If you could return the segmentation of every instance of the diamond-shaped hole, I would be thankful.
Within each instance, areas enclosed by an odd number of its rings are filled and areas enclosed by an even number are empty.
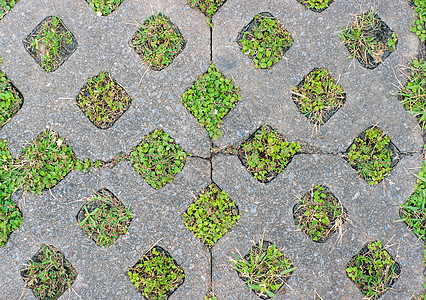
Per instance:
[[[294,270],[293,264],[275,245],[270,242],[261,240],[251,248],[250,252],[243,257],[236,256],[232,261],[239,276],[257,296],[263,299],[268,299],[281,289],[283,290],[282,286],[291,276]],[[238,270],[247,270],[243,273]]]
[[[0,105],[1,109],[0,114],[0,129],[21,109],[23,105],[24,99],[22,95],[6,75],[5,73],[0,70]],[[0,61],[1,64],[1,58]]]
[[[5,0],[0,2],[0,20],[14,7],[19,0]]]
[[[50,130],[46,130],[39,135],[34,141],[24,148],[19,159],[19,170],[22,175],[22,180],[24,183],[24,189],[28,189],[35,193],[40,194],[43,189],[48,189],[55,186],[74,168],[75,158],[74,152],[56,132]]]
[[[139,145],[132,150],[130,156],[130,161],[136,171],[143,177],[146,182],[156,189],[159,189],[169,182],[172,182],[176,174],[180,172],[184,166],[186,158],[186,154],[182,148],[174,142],[174,140],[166,133],[162,129],[157,129],[143,137]]]
[[[426,178],[426,163],[424,162],[421,169],[418,174],[419,177],[414,191],[408,198],[404,204],[401,204],[400,212],[399,213],[402,221],[404,221],[408,227],[412,230],[416,237],[423,240],[423,242],[426,242],[426,208],[424,204],[426,201],[426,192],[425,194],[426,186],[426,182],[420,178]]]
[[[396,262],[386,249],[385,249],[380,241],[375,241],[367,244],[360,250],[358,254],[352,257],[347,266],[346,272],[348,276],[366,297],[366,298],[374,300],[379,298],[388,290],[389,290],[398,278],[401,272],[401,268],[398,262]]]
[[[291,161],[301,146],[298,142],[289,142],[286,140],[277,132],[268,125],[263,125],[258,129],[244,142],[237,148],[237,153],[240,160],[250,173],[259,181],[264,183],[268,183],[278,176]]]
[[[86,0],[87,3],[94,9],[95,13],[99,15],[100,16],[107,16],[112,13],[119,8],[119,7],[124,0]]]
[[[172,63],[175,58],[182,52],[185,47],[186,43],[182,35],[176,25],[173,24],[168,17],[161,13],[155,14],[146,19],[130,40],[129,44],[140,56],[147,65],[154,70],[159,71],[165,68]]]
[[[120,236],[127,233],[133,216],[131,212],[125,206],[113,193],[106,189],[102,189],[88,198],[86,203],[80,210],[77,216],[77,220],[79,225],[85,233],[89,235],[95,242],[98,246],[109,246],[115,243]]]
[[[237,40],[242,52],[250,57],[254,62],[256,68],[264,69],[272,67],[275,64],[282,58],[285,53],[293,45],[293,37],[285,28],[278,19],[274,17],[268,12],[263,12],[256,15],[250,23],[242,29],[238,36]]]
[[[205,127],[209,134],[210,138],[216,139],[223,134],[219,131],[220,126],[223,122],[223,119],[227,114],[236,104],[241,98],[239,92],[239,88],[235,86],[232,82],[221,74],[215,64],[213,62],[206,73],[198,77],[190,89],[185,92],[182,97],[182,103],[197,120],[202,127]]]
[[[364,130],[353,142],[348,148],[344,157],[355,171],[370,185],[375,185],[382,181],[385,177],[389,175],[391,171],[399,161],[400,157],[400,153],[396,146],[391,141],[389,137],[378,126],[374,125]]]
[[[77,104],[93,124],[100,129],[107,129],[113,126],[116,121],[129,109],[132,99],[120,84],[116,82],[110,73],[106,72],[100,72],[98,75],[88,80],[81,90],[76,99]]]
[[[346,93],[343,89],[342,86],[336,83],[325,68],[315,68],[307,75],[303,79],[297,86],[292,88],[292,99],[301,113],[306,116],[311,123],[315,125],[321,125],[326,123],[344,104],[346,100]]]
[[[407,82],[401,89],[398,94],[398,99],[403,105],[406,110],[411,114],[415,116],[423,132],[423,134],[426,129],[426,114],[421,113],[425,110],[426,98],[426,85],[423,83],[426,82],[426,61],[422,58],[420,59],[415,59],[409,67],[405,67],[401,70],[407,78]]]
[[[128,269],[128,275],[131,281],[137,290],[141,292],[146,299],[167,299],[185,281],[185,275],[183,269],[179,266],[174,258],[164,249],[158,246],[155,246],[144,255],[132,268]]]
[[[396,33],[389,28],[373,10],[367,12],[356,16],[354,20],[341,32],[340,36],[343,40],[345,45],[349,52],[351,57],[356,58],[362,66],[368,69],[374,69],[394,51],[398,42],[398,37]]]
[[[13,166],[15,162],[8,147],[8,142],[5,140],[0,140],[0,183],[1,181],[0,188],[0,247],[3,247],[7,242],[10,235],[22,225],[23,219],[22,213],[17,204],[12,200],[11,195],[15,192],[17,184],[17,179],[13,171]]]
[[[23,39],[24,46],[27,51],[46,72],[53,72],[63,64],[75,51],[78,45],[75,37],[68,29],[59,17],[55,16],[49,16],[44,19],[28,36]]]
[[[238,208],[234,202],[230,199],[228,194],[216,185],[212,184],[199,194],[198,198],[196,200],[187,210],[183,215],[183,222],[188,229],[191,230],[194,235],[199,238],[208,249],[212,248],[221,237],[228,232],[239,219],[241,215]]]
[[[71,286],[77,277],[77,272],[71,264],[59,250],[55,246],[51,245],[42,244],[39,251],[37,253],[21,270],[21,275],[27,287],[31,289],[35,297],[39,299],[57,299]]]
[[[315,12],[320,13],[327,9],[333,2],[333,0],[319,0],[315,1],[305,0],[297,0],[299,3],[303,5],[307,8]]]
[[[346,219],[347,212],[341,203],[330,190],[327,186],[321,185],[317,185],[305,194],[293,208],[293,217],[296,225],[298,225],[301,230],[314,241],[317,242],[322,243],[329,239],[335,232],[341,229]]]
[[[206,16],[211,19],[213,16],[226,1],[227,0],[213,0],[215,1],[207,0],[188,0],[189,4],[191,8],[196,8],[200,9],[202,13]]]

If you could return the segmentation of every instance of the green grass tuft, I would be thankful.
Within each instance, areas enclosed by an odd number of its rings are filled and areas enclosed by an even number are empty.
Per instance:
[[[238,221],[241,215],[238,209],[233,201],[231,201],[227,193],[215,185],[211,185],[199,195],[198,199],[193,203],[183,215],[183,222],[187,228],[191,230],[204,244],[208,248],[213,247],[218,240],[231,229],[234,224]]]
[[[300,112],[304,115],[315,125],[323,125],[345,102],[346,98],[346,94],[341,85],[337,84],[329,74],[327,70],[323,68],[315,69],[308,74],[297,87],[292,87],[292,97]]]
[[[107,16],[116,10],[117,10],[120,5],[124,0],[86,0],[87,3],[94,9],[95,13],[100,14],[103,16]]]
[[[131,104],[132,100],[121,85],[120,86],[108,72],[100,72],[98,75],[88,80],[77,97],[77,104],[94,125],[101,129],[106,129],[112,127],[115,122],[127,111]]]
[[[14,7],[19,0],[0,0],[0,20]]]
[[[208,72],[198,77],[192,87],[183,94],[181,101],[191,114],[193,114],[201,126],[206,128],[210,137],[216,140],[222,133],[219,129],[225,116],[236,104],[241,98],[238,87],[237,87],[228,79],[221,74],[215,64],[213,62],[209,67]]]
[[[266,183],[274,179],[278,174],[282,172],[289,163],[300,148],[300,144],[297,142],[290,142],[283,140],[280,134],[267,125],[263,125],[255,132],[253,136],[239,146],[238,153],[239,158],[253,176],[259,181]]]
[[[142,257],[133,267],[128,270],[128,275],[131,281],[137,290],[141,292],[146,299],[165,300],[184,282],[185,276],[184,271],[170,255],[167,251],[158,246],[155,246]]]
[[[22,95],[16,88],[8,78],[5,73],[0,70],[0,129],[21,109],[24,100]],[[1,64],[1,58],[0,61]]]
[[[185,46],[185,41],[182,35],[176,26],[162,12],[151,16],[146,20],[144,22],[134,35],[130,41],[130,45],[142,58],[145,63],[154,70],[160,71],[170,65],[175,58],[182,52]]]
[[[253,59],[256,68],[265,69],[271,67],[281,59],[286,51],[293,45],[293,38],[291,35],[280,22],[279,20],[268,13],[262,13],[255,16],[248,26],[241,31],[238,41],[242,52]]]
[[[331,0],[296,0],[300,3],[306,7],[316,12],[320,12],[324,10],[330,6]]]
[[[166,184],[173,181],[175,175],[181,171],[184,166],[186,158],[186,154],[181,147],[177,145],[169,135],[160,129],[157,129],[142,138],[141,143],[133,149],[130,155],[130,161],[135,169],[144,179],[148,183],[155,189],[160,189]]]
[[[115,243],[120,236],[128,232],[128,228],[133,217],[133,214],[123,205],[121,201],[114,196],[111,192],[105,189],[102,189],[88,199],[87,203],[82,207],[77,216],[77,220],[79,225],[85,233],[89,235],[99,246],[109,246]]]
[[[426,128],[426,62],[422,59],[412,61],[412,65],[408,68],[409,74],[406,74],[408,78],[406,85],[402,87],[402,88],[398,94],[401,102],[404,106],[407,111],[412,114],[416,117],[422,129],[425,130]]]
[[[322,243],[332,236],[337,230],[340,230],[346,218],[346,212],[341,203],[326,186],[317,185],[303,196],[293,209],[293,215],[295,222],[307,236],[309,236],[313,241]]]
[[[366,68],[373,69],[379,65],[389,54],[395,50],[398,40],[398,35],[388,28],[388,27],[378,16],[373,10],[369,10],[369,11],[355,17],[355,20],[342,30],[338,35],[343,41],[350,54],[350,57],[355,58]]]
[[[35,297],[41,300],[56,300],[71,286],[77,277],[77,273],[71,264],[57,248],[51,245],[42,244],[38,253],[34,256],[30,262],[21,269],[21,275],[27,287],[31,289]]]
[[[399,160],[397,149],[393,145],[388,137],[384,134],[382,130],[376,126],[372,126],[372,127],[364,131],[360,136],[355,139],[345,155],[345,158],[361,177],[369,183],[369,185],[375,185],[384,179],[388,175],[389,175],[393,167]]]
[[[274,297],[276,293],[290,277],[295,269],[292,263],[276,246],[269,242],[261,240],[260,242],[253,246],[248,254],[243,257],[234,254],[234,258],[229,261],[234,265],[231,267],[237,271],[240,277],[247,285],[251,290],[255,292],[257,296],[263,299]]]
[[[424,0],[414,0],[415,12],[417,13],[417,17],[413,22],[411,29],[411,31],[415,33],[419,38],[421,42],[425,42],[426,40],[426,24],[425,26],[426,20],[426,1]]]
[[[401,272],[399,264],[395,261],[384,247],[380,241],[375,241],[364,246],[358,254],[353,257],[347,265],[346,272],[348,276],[368,299],[375,300],[389,290],[393,284],[398,278]]]

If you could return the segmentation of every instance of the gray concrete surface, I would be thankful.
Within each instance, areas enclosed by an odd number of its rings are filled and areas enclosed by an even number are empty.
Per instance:
[[[35,299],[32,293],[24,287],[19,270],[38,250],[41,243],[53,244],[60,249],[79,273],[70,293],[66,292],[60,299],[143,299],[127,278],[126,272],[156,242],[170,253],[186,272],[185,282],[169,299],[202,300],[211,287],[220,300],[259,299],[242,282],[228,261],[236,250],[244,254],[262,237],[280,247],[297,268],[285,287],[286,293],[278,292],[275,299],[314,299],[315,292],[324,299],[361,299],[362,295],[345,274],[346,264],[366,243],[378,239],[389,246],[388,250],[402,266],[401,277],[381,299],[407,299],[423,290],[423,246],[398,218],[399,206],[413,191],[416,180],[412,174],[421,166],[423,143],[421,130],[415,119],[406,112],[393,93],[399,90],[398,79],[404,81],[397,67],[408,64],[419,52],[419,40],[409,31],[414,14],[407,1],[335,1],[322,13],[311,12],[294,0],[246,1],[228,0],[213,17],[212,41],[206,18],[199,10],[191,9],[185,0],[125,0],[117,11],[106,17],[98,17],[84,0],[21,0],[0,22],[0,57],[5,58],[1,67],[25,98],[23,107],[0,132],[0,138],[9,140],[12,153],[18,155],[23,147],[47,127],[58,132],[74,150],[78,158],[108,161],[121,151],[127,152],[139,143],[142,136],[161,127],[188,153],[193,153],[173,182],[157,191],[151,188],[127,162],[86,173],[73,171],[55,187],[39,196],[18,192],[12,198],[20,204],[25,221],[0,251],[0,300]],[[257,182],[234,155],[215,154],[210,163],[210,141],[206,132],[180,102],[181,96],[208,67],[211,53],[219,69],[226,77],[233,78],[241,90],[242,100],[225,116],[221,131],[225,134],[212,144],[218,148],[239,144],[262,124],[267,123],[288,139],[303,141],[313,154],[298,154],[281,174],[267,185]],[[181,216],[201,190],[213,181],[235,201],[242,213],[241,219],[212,249],[213,262],[201,243],[182,223]],[[375,7],[379,15],[399,36],[398,48],[375,70],[367,70],[356,61],[347,60],[348,52],[336,35],[353,17],[371,6]],[[344,205],[349,215],[341,242],[336,234],[324,244],[315,243],[299,231],[292,218],[292,208],[300,197],[315,184],[325,184]],[[85,198],[102,188],[110,189],[135,215],[127,235],[119,238],[115,245],[105,248],[98,247],[77,225],[76,216]],[[404,155],[383,183],[370,188],[340,156],[361,131],[377,123]],[[161,71],[149,71],[127,43],[140,24],[152,14],[162,10],[179,29],[187,42],[185,49],[170,66]],[[325,67],[347,92],[346,104],[318,131],[297,109],[291,98],[291,88],[315,67]],[[280,61],[269,70],[258,70],[247,56],[242,54],[236,41],[239,32],[256,14],[266,10],[279,19],[294,37],[294,44]],[[133,99],[130,109],[108,130],[97,129],[76,105],[75,98],[86,81],[101,71],[109,71]],[[58,15],[75,36],[79,45],[75,53],[54,73],[46,73],[23,48],[22,39],[48,15]]]

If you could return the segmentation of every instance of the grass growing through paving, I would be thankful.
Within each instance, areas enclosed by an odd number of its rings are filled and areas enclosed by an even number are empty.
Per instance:
[[[293,38],[291,35],[280,22],[279,20],[268,13],[262,13],[255,16],[253,20],[241,33],[238,39],[239,44],[243,53],[253,59],[256,68],[264,69],[269,68],[280,60],[293,43]]]
[[[241,215],[235,204],[229,197],[225,191],[219,189],[216,185],[212,184],[200,194],[198,198],[188,209],[183,215],[183,222],[187,228],[191,230],[204,244],[208,248],[213,247],[218,240],[238,221]]]
[[[240,146],[238,150],[240,159],[252,175],[258,180],[265,183],[274,179],[290,162],[301,146],[298,142],[289,142],[284,140],[277,132],[267,125],[264,125],[258,129],[253,136],[243,143]]]
[[[0,182],[2,183],[0,186],[0,247],[4,246],[8,240],[10,235],[22,225],[23,217],[21,212],[16,203],[11,200],[11,196],[15,190],[16,183],[14,181],[17,179],[11,176],[10,169],[13,163],[13,158],[7,146],[7,142],[0,139]]]
[[[390,30],[387,26],[378,16],[373,10],[367,12],[357,16],[353,22],[349,24],[346,28],[342,28],[341,33],[337,35],[342,39],[352,58],[356,58],[364,67],[371,69],[376,67],[392,52],[396,49],[396,45],[398,41],[398,37],[396,33]]]
[[[132,100],[123,87],[118,84],[108,72],[100,72],[98,75],[88,80],[77,97],[77,104],[94,125],[101,129],[106,129],[112,127],[115,122],[127,111],[131,104]]]
[[[416,59],[408,69],[411,74],[407,74],[408,80],[405,86],[401,90],[398,94],[402,103],[407,111],[416,116],[421,127],[424,131],[426,128],[426,90],[425,86],[426,78],[426,62],[422,59],[418,60]]]
[[[77,277],[77,272],[60,251],[55,246],[42,244],[39,251],[28,264],[21,269],[21,274],[26,286],[32,290],[36,298],[40,299],[53,300],[58,298],[70,287]]]
[[[346,94],[342,87],[334,81],[326,69],[322,68],[311,71],[298,86],[292,88],[293,99],[301,113],[307,117],[314,125],[323,125],[345,102],[346,98]]]
[[[73,45],[73,37],[70,31],[68,31],[60,19],[56,15],[49,18],[51,19],[46,18],[42,23],[42,28],[34,35],[32,37],[30,41],[30,52],[37,53],[40,55],[40,62],[44,71],[49,72],[53,72],[63,61],[65,56],[70,55],[67,45]]]
[[[411,31],[417,34],[422,43],[426,41],[426,24],[425,26],[426,18],[426,1],[422,0],[414,0],[415,11],[417,14],[417,19],[413,20],[413,25],[412,23]]]
[[[2,183],[0,190],[0,196],[8,197],[20,187],[25,191],[30,191],[36,194],[40,194],[44,189],[48,189],[53,187],[60,181],[72,170],[87,172],[90,167],[100,167],[103,163],[99,161],[94,162],[87,160],[81,161],[76,158],[73,151],[55,131],[47,130],[41,133],[34,141],[24,148],[20,156],[15,159],[11,157],[10,153],[7,149],[7,142],[0,139],[0,146],[3,156],[0,162],[0,174],[3,178],[7,178]]]
[[[0,128],[4,126],[18,111],[22,107],[24,99],[22,95],[16,88],[8,78],[5,73],[0,70]],[[0,58],[0,65],[2,61]]]
[[[223,134],[219,130],[223,117],[232,109],[241,98],[238,87],[237,87],[228,79],[221,74],[215,64],[213,62],[209,67],[208,72],[198,77],[192,87],[184,93],[181,100],[184,105],[197,120],[202,127],[205,127],[209,134],[210,138],[216,139]]]
[[[0,0],[0,20],[14,7],[19,0]]]
[[[359,137],[357,137],[348,149],[348,153],[345,156],[351,167],[355,169],[357,173],[371,185],[375,185],[381,181],[391,172],[393,165],[397,159],[397,155],[389,138],[385,135],[381,129],[376,126],[374,126],[364,131]]]
[[[137,172],[143,177],[146,182],[156,189],[159,189],[173,180],[176,174],[181,171],[184,166],[185,160],[187,155],[180,146],[178,146],[170,136],[159,128],[148,135],[144,136],[140,144],[131,151],[130,156],[130,161]]]
[[[316,12],[321,12],[327,8],[328,8],[332,0],[296,0],[300,3],[306,7]]]
[[[210,26],[212,26],[212,18],[213,16],[218,10],[226,1],[227,0],[188,0],[188,2],[191,8],[195,7],[201,10],[206,17],[207,15],[209,22]]]
[[[88,199],[87,203],[81,209],[77,216],[77,220],[82,230],[86,233],[100,246],[111,246],[122,235],[128,233],[128,227],[132,219],[133,215],[130,210],[125,207],[120,200],[115,197],[110,191],[104,189],[99,191]]]
[[[402,221],[404,221],[418,238],[426,242],[426,180],[425,176],[426,172],[426,163],[423,161],[422,167],[418,174],[415,175],[418,179],[414,192],[410,196],[405,203],[401,205],[400,216]]]
[[[290,277],[292,273],[295,269],[292,263],[276,246],[269,242],[261,240],[260,242],[253,246],[248,254],[243,257],[234,253],[234,258],[229,261],[233,264],[232,266],[238,273],[241,279],[246,283],[249,288],[255,292],[257,296],[263,299],[267,299],[275,296],[275,294]]]
[[[95,13],[100,14],[103,16],[107,16],[116,10],[124,0],[86,0],[87,3],[94,9]]]
[[[341,228],[346,218],[345,210],[340,202],[331,192],[326,186],[318,185],[304,195],[304,196],[295,207],[293,216],[296,224],[300,227],[303,232],[316,242],[324,242],[338,230]]]
[[[362,248],[360,252],[351,259],[347,267],[346,272],[349,277],[366,297],[373,300],[377,299],[387,291],[399,277],[401,271],[399,264],[395,261],[384,247],[380,241],[376,241],[368,244]]]
[[[183,50],[185,46],[185,41],[178,28],[162,13],[152,15],[146,20],[144,22],[134,35],[130,41],[130,44],[141,57],[145,63],[153,69],[158,71],[163,69],[169,65]]]
[[[184,281],[185,275],[183,270],[169,254],[169,253],[158,246],[155,246],[142,257],[133,267],[128,270],[128,275],[131,281],[137,290],[141,292],[146,299],[167,299]]]

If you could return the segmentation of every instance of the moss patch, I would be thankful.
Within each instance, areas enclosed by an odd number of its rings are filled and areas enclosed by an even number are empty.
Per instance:
[[[356,58],[363,67],[370,69],[374,69],[395,50],[398,40],[397,34],[390,29],[373,10],[369,11],[355,17],[355,19],[346,28],[342,28],[342,32],[338,35],[342,39],[352,58]]]
[[[227,193],[215,185],[212,184],[200,194],[198,198],[188,209],[183,215],[183,222],[187,228],[191,230],[204,244],[208,248],[213,247],[218,240],[227,232],[231,229],[234,224],[238,221],[241,215],[235,204],[229,197]]]
[[[318,185],[307,192],[293,208],[293,215],[295,222],[307,236],[309,236],[313,241],[322,243],[329,239],[335,232],[341,228],[346,218],[346,211],[340,202],[326,186]]]
[[[133,267],[128,270],[128,275],[131,281],[137,290],[141,292],[146,299],[166,299],[184,282],[185,276],[184,271],[170,255],[169,253],[159,246],[155,246],[142,257]]]
[[[237,271],[239,276],[256,295],[262,299],[268,299],[275,296],[275,294],[290,277],[294,270],[293,264],[276,246],[269,242],[261,240],[261,241],[252,247],[249,253],[248,253],[243,257],[234,254],[234,258],[231,261],[233,268]]]
[[[368,299],[376,300],[390,288],[398,278],[401,272],[401,266],[392,257],[384,247],[380,241],[376,241],[368,244],[363,247],[358,254],[351,259],[347,266],[346,272],[348,276]]]
[[[54,300],[59,298],[73,283],[77,277],[77,273],[71,264],[57,248],[51,245],[42,244],[38,253],[34,256],[30,262],[21,269],[21,275],[27,287],[31,289],[35,297],[39,299]]]
[[[267,125],[263,125],[246,141],[237,148],[238,155],[242,163],[255,178],[259,181],[265,183],[272,181],[278,174],[282,172],[289,163],[300,148],[300,144],[296,142],[289,142],[283,139],[280,134]]]
[[[345,158],[361,177],[371,185],[375,185],[384,179],[388,175],[389,175],[392,169],[399,161],[399,151],[391,142],[389,138],[383,132],[378,126],[372,126],[361,133],[359,137],[356,138],[348,149]]]
[[[177,27],[163,13],[153,15],[146,20],[144,22],[134,35],[130,41],[131,47],[142,57],[143,61],[147,64],[154,70],[160,71],[170,65],[175,58],[182,52],[185,46],[185,40]]]
[[[126,208],[122,202],[118,199],[107,189],[102,189],[95,194],[88,198],[87,202],[80,210],[77,216],[77,220],[79,225],[85,233],[89,235],[99,246],[109,246],[115,243],[120,236],[127,233],[133,216],[131,212]]]
[[[88,81],[83,87],[77,97],[77,104],[93,124],[100,129],[106,129],[112,127],[115,122],[127,111],[131,104],[132,100],[121,85],[120,86],[108,72],[100,72],[98,75],[88,80]]]
[[[225,116],[236,104],[241,98],[238,87],[237,87],[228,79],[221,74],[214,63],[212,63],[209,68],[207,73],[199,76],[191,88],[184,93],[181,100],[184,105],[197,120],[202,127],[205,127],[209,134],[210,138],[216,139],[223,134],[219,130]]]
[[[42,68],[45,72],[53,72],[67,59],[73,54],[77,47],[77,42],[73,34],[69,31],[61,20],[56,16],[49,16],[42,21],[23,41],[25,48],[28,52]]]
[[[269,68],[279,61],[287,50],[293,45],[293,38],[277,18],[273,17],[270,13],[260,13],[245,27],[243,29],[239,35],[237,40],[242,52],[252,58],[256,68],[264,69]]]
[[[321,125],[328,121],[329,118],[342,107],[346,100],[346,94],[341,85],[337,84],[329,74],[327,70],[323,68],[317,68],[310,72],[297,86],[292,88],[292,98],[301,113],[306,116],[311,123],[315,125]]]
[[[181,147],[179,147],[169,135],[160,129],[156,129],[148,135],[144,137],[139,145],[133,149],[130,155],[130,161],[137,172],[142,175],[145,181],[155,189],[159,189],[174,179],[175,175],[181,171],[184,166],[186,154]]]

